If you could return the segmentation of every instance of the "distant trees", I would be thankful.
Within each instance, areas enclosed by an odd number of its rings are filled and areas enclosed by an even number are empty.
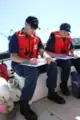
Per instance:
[[[80,38],[73,38],[72,41],[73,44],[76,45],[80,45]]]

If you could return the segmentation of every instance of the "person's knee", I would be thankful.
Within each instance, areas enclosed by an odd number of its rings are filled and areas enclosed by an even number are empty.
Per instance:
[[[30,66],[26,67],[23,69],[24,75],[25,77],[29,76],[27,77],[33,77],[33,78],[39,75],[37,74],[39,73],[37,68],[35,67],[28,67]]]

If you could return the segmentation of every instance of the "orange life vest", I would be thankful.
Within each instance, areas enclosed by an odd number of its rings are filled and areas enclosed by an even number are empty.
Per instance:
[[[69,34],[68,35],[65,39],[64,41],[59,33],[59,31],[55,31],[57,32],[53,32],[54,36],[55,36],[55,40],[54,47],[52,49],[53,52],[57,54],[64,54],[68,54],[70,52],[71,38]],[[62,50],[65,50],[65,52],[63,53]]]
[[[18,56],[22,57],[23,58],[33,58],[38,57],[38,45],[40,41],[40,39],[36,36],[32,36],[28,35],[21,31],[17,31],[19,32],[16,32],[17,38],[18,36],[18,41],[19,49]]]

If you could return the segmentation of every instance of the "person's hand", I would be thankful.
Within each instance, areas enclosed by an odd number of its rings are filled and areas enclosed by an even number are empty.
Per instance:
[[[43,58],[46,60],[47,64],[50,64],[53,60],[51,56],[47,55]]]
[[[33,64],[37,64],[37,59],[36,58],[32,58],[31,60],[30,58],[30,62]]]

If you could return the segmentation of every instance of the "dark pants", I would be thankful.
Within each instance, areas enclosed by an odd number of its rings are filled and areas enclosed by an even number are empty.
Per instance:
[[[61,69],[61,81],[63,82],[67,82],[69,77],[71,65],[71,61],[69,60],[57,60],[57,62],[56,60],[57,64]]]
[[[32,100],[31,99],[34,93],[36,87],[37,79],[39,75],[39,73],[47,72],[48,77],[47,82],[47,87],[51,89],[52,89],[56,88],[57,78],[57,65],[54,61],[54,64],[53,61],[50,65],[46,65],[36,68],[37,67],[32,67],[20,65],[18,65],[13,68],[17,74],[25,78],[25,83],[23,89],[22,88],[21,100],[26,100],[24,99],[28,100]]]
[[[58,75],[57,65],[61,67],[61,78],[62,82],[65,81],[67,82],[68,80],[69,75],[70,71],[70,61],[68,60],[69,61],[58,60],[56,64],[56,62],[52,62],[50,65],[46,65],[36,68],[37,67],[32,67],[20,65],[15,66],[14,69],[18,75],[19,75],[25,78],[25,83],[23,89],[22,88],[21,100],[26,100],[24,99],[31,100],[32,97],[34,93],[36,87],[37,79],[39,75],[39,73],[42,73],[47,72],[47,77],[48,75],[47,82],[47,87],[50,89],[54,90],[56,88],[57,80],[57,73]]]

